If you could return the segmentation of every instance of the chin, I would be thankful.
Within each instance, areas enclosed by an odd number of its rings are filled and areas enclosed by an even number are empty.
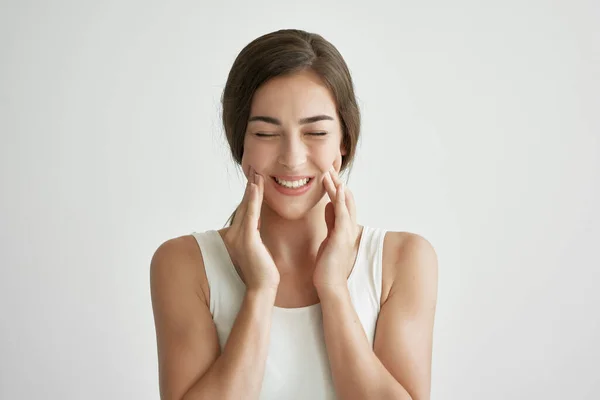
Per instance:
[[[287,201],[279,199],[275,201],[265,199],[265,201],[273,213],[286,220],[295,221],[303,219],[310,215],[313,210],[319,203],[318,199],[303,199],[303,201]]]
[[[302,205],[294,205],[278,204],[274,207],[270,207],[273,212],[283,219],[293,221],[300,220],[304,218],[309,214],[312,209],[308,204]]]

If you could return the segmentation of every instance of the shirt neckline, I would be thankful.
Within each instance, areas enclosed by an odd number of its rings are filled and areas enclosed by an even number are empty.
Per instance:
[[[211,230],[210,232],[215,235],[223,253],[226,257],[228,268],[234,276],[237,283],[242,286],[245,287],[244,283],[233,264],[232,260],[224,241],[220,234],[217,230]],[[363,250],[365,239],[365,231],[368,227],[363,225],[361,231],[357,253],[351,272],[347,279],[347,284],[349,284],[353,281],[354,277],[357,273],[356,271],[359,260],[364,250]],[[300,307],[283,307],[273,306],[275,311],[289,313],[297,313],[307,311],[320,310],[321,303],[319,302],[311,305]]]

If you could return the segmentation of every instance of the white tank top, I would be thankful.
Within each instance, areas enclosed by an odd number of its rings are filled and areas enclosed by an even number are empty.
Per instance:
[[[319,303],[311,306],[296,308],[286,308],[274,307],[267,360],[260,396],[260,400],[285,399],[336,399],[324,338],[321,307]],[[220,348],[223,349],[242,303],[245,292],[245,286],[232,263],[230,256],[220,235],[215,229],[199,233],[193,233],[201,249],[210,291],[210,310],[217,330]],[[364,226],[354,267],[348,279],[348,286],[351,299],[372,348],[378,314],[379,314],[382,282],[382,255],[385,230]]]

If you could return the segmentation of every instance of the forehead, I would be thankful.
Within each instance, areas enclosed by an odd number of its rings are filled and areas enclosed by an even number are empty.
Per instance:
[[[312,71],[308,70],[285,76],[275,77],[266,82],[255,92],[252,102],[250,115],[267,115],[282,118],[287,117],[297,119],[319,114],[328,114],[335,118],[337,109],[334,98],[319,76]]]

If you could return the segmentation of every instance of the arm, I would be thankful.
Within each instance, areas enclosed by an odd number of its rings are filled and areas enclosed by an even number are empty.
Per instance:
[[[341,399],[429,399],[433,324],[437,292],[437,258],[431,245],[420,236],[412,235],[399,246],[393,267],[395,274],[392,286],[386,301],[381,308],[377,325],[374,349],[370,348],[367,338],[353,306],[347,289],[319,293],[322,305],[325,338],[336,391]]]
[[[256,290],[247,292],[224,349],[220,355],[217,333],[204,295],[198,284],[198,274],[205,269],[196,244],[183,243],[186,237],[164,242],[154,254],[151,264],[151,289],[157,339],[161,400],[181,400],[258,398],[262,381],[268,348],[269,335],[275,292],[271,290]]]

